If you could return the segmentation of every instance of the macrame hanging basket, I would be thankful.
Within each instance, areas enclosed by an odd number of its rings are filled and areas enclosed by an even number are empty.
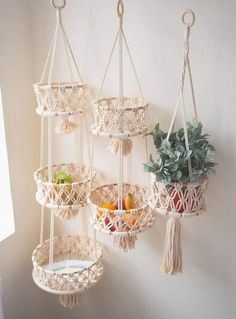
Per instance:
[[[148,200],[149,194],[148,189],[141,187],[137,185],[123,184],[123,188],[122,192],[124,196],[131,194],[134,199],[135,209],[125,210],[112,210],[100,207],[102,204],[107,202],[112,203],[116,202],[118,197],[118,184],[111,184],[97,187],[90,194],[89,200],[92,212],[91,220],[94,228],[104,233],[114,236],[114,249],[122,251],[127,251],[135,247],[135,242],[137,234],[146,230],[152,226],[156,219],[156,215],[148,205]]]
[[[142,99],[134,97],[134,98],[127,97],[123,97],[122,108],[121,110],[120,103],[120,99],[116,97],[97,99],[93,106],[93,110],[95,119],[95,123],[92,127],[93,134],[107,137],[120,138],[126,138],[141,135],[146,131],[145,121],[145,117],[148,106],[148,103],[143,103]]]
[[[36,112],[40,115],[49,117],[49,116],[66,118],[71,115],[82,114],[87,108],[87,88],[86,84],[81,84],[77,82],[69,82],[67,83],[54,83],[50,84],[46,83],[38,83],[33,85],[34,91],[36,95],[38,106]]]
[[[159,214],[168,216],[169,218],[167,224],[166,231],[165,246],[161,266],[161,270],[168,274],[175,274],[183,271],[183,266],[181,240],[181,229],[180,218],[197,216],[205,210],[205,200],[208,184],[208,178],[205,177],[196,182],[192,182],[192,164],[190,158],[188,162],[189,178],[189,183],[181,183],[173,182],[171,183],[156,181],[156,177],[152,174],[151,181],[151,194],[149,202],[150,207]],[[197,112],[189,57],[189,43],[190,29],[193,25],[195,21],[195,16],[192,10],[188,10],[183,13],[182,20],[185,26],[185,36],[184,45],[183,66],[179,92],[177,102],[171,122],[167,137],[168,140],[173,129],[178,109],[181,107],[186,150],[189,151],[189,147],[186,114],[184,102],[184,88],[186,73],[186,69],[188,72],[193,103],[194,117],[197,122],[198,120]],[[186,20],[188,15],[190,19],[189,23]]]
[[[46,167],[39,169],[35,172],[34,177],[37,187],[36,200],[42,205],[55,210],[56,216],[65,219],[69,219],[75,217],[78,213],[80,208],[87,205],[87,199],[95,178],[96,172],[93,170],[91,175],[91,169],[85,165],[73,164],[59,164],[52,166],[52,174],[53,180],[58,173],[63,172],[71,176],[74,182],[70,184],[56,184],[49,181],[48,167]]]
[[[59,302],[65,307],[73,308],[73,307],[78,305],[85,291],[98,282],[102,275],[103,271],[103,267],[101,262],[102,252],[101,246],[97,243],[94,246],[94,240],[87,237],[73,236],[65,236],[61,237],[54,237],[53,242],[53,264],[49,265],[50,240],[46,240],[35,249],[32,256],[33,268],[33,279],[37,286],[49,293],[54,294],[59,296]]]
[[[107,234],[113,235],[114,240],[113,245],[116,250],[125,252],[135,247],[135,242],[137,238],[137,234],[148,229],[155,222],[156,216],[148,205],[149,192],[146,188],[135,185],[123,183],[123,157],[129,155],[132,149],[132,142],[130,138],[135,136],[142,135],[146,130],[145,117],[148,105],[144,100],[142,91],[126,39],[123,29],[123,19],[124,9],[123,0],[118,0],[117,11],[119,19],[119,27],[108,62],[106,69],[99,91],[97,98],[93,105],[93,109],[95,121],[91,129],[93,134],[111,138],[112,140],[108,149],[113,153],[118,155],[118,183],[105,185],[98,187],[92,191],[89,198],[92,214],[91,221],[95,229]],[[117,43],[119,43],[119,96],[115,97],[100,97],[113,54]],[[135,75],[139,90],[140,97],[128,97],[123,95],[123,45],[126,49]],[[121,204],[128,194],[130,194],[134,202],[131,209],[124,209],[125,205]],[[115,203],[119,203],[112,206],[118,209],[102,208],[104,203]]]
[[[63,0],[63,5],[56,5],[55,0],[51,0],[52,4],[57,12],[57,24],[53,38],[42,74],[39,82],[33,85],[37,100],[37,107],[36,111],[39,115],[47,117],[59,117],[60,120],[55,130],[57,134],[68,134],[74,131],[77,127],[76,123],[69,120],[69,116],[81,114],[88,108],[87,95],[87,86],[83,81],[74,55],[66,33],[62,21],[61,12],[66,4],[66,0]],[[61,32],[63,38],[71,80],[70,82],[52,82],[52,76],[55,59],[55,54],[57,46],[59,31]],[[45,76],[48,72],[48,77]]]

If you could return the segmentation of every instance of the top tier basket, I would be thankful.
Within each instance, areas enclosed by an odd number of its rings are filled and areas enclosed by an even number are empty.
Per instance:
[[[72,115],[81,114],[87,109],[87,85],[83,81],[75,58],[61,19],[61,11],[64,7],[64,5],[60,6],[56,6],[57,12],[57,23],[55,31],[40,81],[40,82],[34,84],[33,86],[36,96],[38,105],[36,111],[41,116],[53,117],[55,116],[64,117]],[[52,74],[54,65],[55,55],[58,39],[59,31],[60,29],[63,39],[71,78],[71,82],[52,82]],[[46,77],[46,72],[49,75]]]
[[[115,38],[115,39],[105,72],[98,95],[93,105],[93,110],[95,118],[95,122],[91,129],[94,135],[98,135],[106,137],[111,137],[121,139],[125,139],[128,137],[136,136],[142,134],[146,131],[145,120],[146,113],[148,106],[144,99],[140,84],[134,64],[123,29],[123,19],[124,9],[123,2],[119,0],[117,10],[120,21],[120,26]],[[106,97],[100,98],[101,93],[117,42],[119,42],[119,96],[115,97]],[[123,91],[123,43],[127,51],[136,79],[140,93],[140,97],[132,97],[124,96]]]

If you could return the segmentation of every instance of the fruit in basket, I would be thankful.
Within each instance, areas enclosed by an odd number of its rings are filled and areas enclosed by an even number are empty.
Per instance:
[[[135,207],[134,199],[132,194],[130,193],[128,193],[127,196],[126,195],[124,202],[125,200],[125,209],[127,210],[134,209]]]
[[[104,203],[100,205],[101,210],[100,208],[98,211],[98,213],[96,217],[97,219],[101,218],[105,215],[106,216],[104,220],[105,224],[107,225],[109,224],[111,219],[115,219],[116,215],[112,213],[108,212],[109,213],[105,213],[102,209],[115,210],[116,208],[114,204],[110,203]],[[116,229],[114,225],[110,226],[108,226],[110,231],[114,232]]]
[[[127,211],[127,213],[123,215],[123,219],[124,221],[127,225],[127,231],[129,231],[131,227],[128,225],[135,226],[137,227],[135,228],[139,228],[139,217],[141,216],[142,212],[138,211],[134,215]]]
[[[73,179],[72,176],[68,175],[64,172],[60,172],[55,176],[54,181],[54,183],[57,184],[69,184],[73,183]]]

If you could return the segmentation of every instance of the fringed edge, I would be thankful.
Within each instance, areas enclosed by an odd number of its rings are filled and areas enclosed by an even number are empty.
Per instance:
[[[75,218],[79,214],[79,210],[73,210],[71,209],[67,210],[63,210],[57,209],[53,212],[55,212],[55,216],[58,218],[66,220],[70,220]]]
[[[73,132],[78,126],[76,123],[69,121],[69,119],[67,118],[63,118],[57,125],[55,129],[55,132],[58,134],[69,134]]]
[[[128,252],[130,250],[135,248],[135,243],[137,239],[137,236],[135,235],[128,235],[126,236],[115,236],[113,242],[113,246],[116,251],[124,252]]]
[[[171,218],[167,221],[166,232],[165,243],[163,256],[161,264],[161,270],[165,273],[172,275],[179,273],[181,273],[183,270],[182,250],[181,243],[181,225],[179,219],[180,218]]]
[[[130,154],[132,149],[132,140],[130,139],[124,139],[122,144],[123,146],[123,155],[126,156]],[[119,142],[121,141],[117,140],[119,139],[111,141],[111,142],[108,148],[109,151],[114,154],[118,154],[119,152]]]
[[[58,301],[63,307],[72,309],[73,308],[79,305],[82,298],[83,297],[83,293],[74,293],[76,294],[67,295],[63,295],[59,296]]]

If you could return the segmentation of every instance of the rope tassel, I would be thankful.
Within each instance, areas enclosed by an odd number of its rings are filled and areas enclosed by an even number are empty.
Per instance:
[[[122,145],[123,149],[122,152],[124,156],[126,156],[131,153],[132,147],[132,143],[131,139],[124,139]],[[111,142],[108,148],[109,151],[114,154],[119,154],[120,142],[121,141],[117,139],[112,141]]]
[[[114,237],[113,246],[116,251],[124,252],[128,252],[130,249],[134,249],[135,247],[135,243],[137,239],[137,236],[135,235],[130,235],[126,236],[116,236]]]
[[[63,118],[57,125],[55,129],[55,132],[58,134],[69,134],[73,132],[78,126],[78,125],[73,122],[69,121],[69,119],[67,118]]]
[[[161,270],[165,273],[172,275],[173,275],[179,272],[182,272],[183,266],[182,256],[181,237],[181,225],[179,219],[180,218],[170,218],[167,222],[165,243],[164,252],[161,265]]]
[[[72,309],[74,307],[78,306],[80,303],[81,299],[83,295],[83,293],[75,293],[77,294],[67,295],[61,295],[58,300],[59,302],[63,307]]]

